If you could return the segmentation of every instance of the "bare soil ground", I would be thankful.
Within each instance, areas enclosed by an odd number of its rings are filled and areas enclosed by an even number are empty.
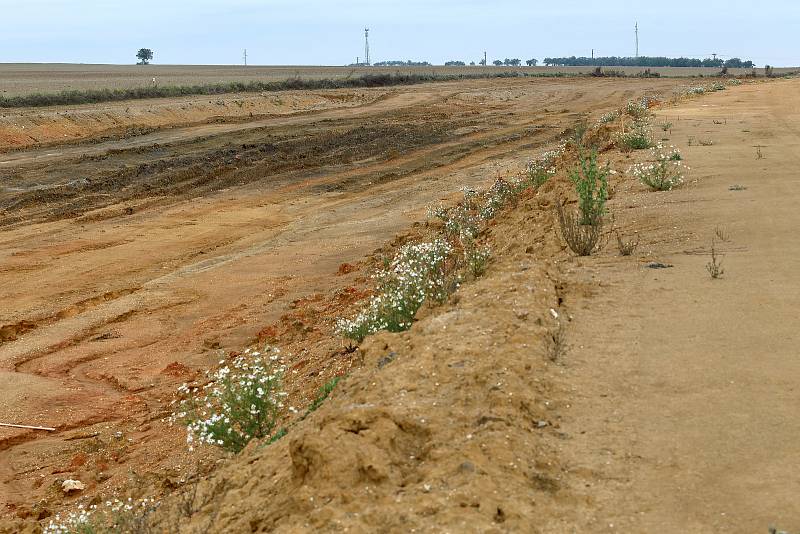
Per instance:
[[[132,475],[183,467],[191,460],[180,453],[182,436],[162,423],[176,386],[253,340],[279,338],[288,346],[293,336],[316,336],[316,341],[294,349],[296,378],[288,384],[302,407],[326,379],[352,368],[352,358],[331,335],[333,318],[346,312],[367,286],[362,270],[336,276],[343,263],[355,264],[416,221],[424,220],[426,206],[455,195],[461,186],[481,185],[508,172],[517,172],[536,151],[553,143],[580,118],[645,94],[672,94],[682,82],[662,80],[494,80],[406,87],[359,109],[338,109],[247,124],[202,126],[158,132],[157,142],[150,137],[62,147],[39,161],[42,151],[7,153],[0,196],[2,307],[0,354],[5,395],[0,420],[57,426],[55,435],[0,429],[2,477],[0,498],[12,513],[42,515],[61,499],[56,484],[68,474],[90,480],[101,490],[127,481]]]
[[[409,333],[377,335],[359,347],[363,363],[321,409],[275,446],[250,449],[200,484],[200,501],[181,531],[531,532],[556,533],[593,532],[766,532],[770,524],[791,532],[800,530],[799,484],[791,466],[798,465],[797,428],[792,419],[798,403],[795,318],[800,307],[800,285],[794,272],[797,181],[792,168],[800,138],[796,129],[797,81],[734,89],[659,112],[662,118],[676,122],[670,140],[681,145],[693,170],[691,182],[677,191],[653,194],[629,178],[617,180],[611,207],[621,232],[643,237],[638,254],[619,258],[612,247],[592,258],[576,259],[561,248],[554,232],[552,202],[569,188],[559,179],[502,216],[486,236],[500,253],[486,277],[463,288],[448,305],[424,313]],[[705,269],[714,235],[724,256],[724,278],[712,281]],[[637,156],[606,152],[613,167],[620,171]],[[559,322],[567,328],[563,350],[553,350]],[[714,140],[710,146],[683,146],[688,137]],[[653,270],[653,261],[668,267]]]
[[[219,136],[190,136],[156,147],[60,155],[48,163],[19,160],[3,197],[2,258],[2,419],[58,426],[57,434],[0,431],[0,496],[8,514],[40,518],[65,505],[123,488],[133,495],[182,486],[187,474],[209,469],[182,451],[182,433],[163,424],[175,386],[255,339],[277,342],[292,354],[288,384],[293,405],[305,406],[316,388],[334,375],[350,374],[324,406],[271,447],[252,447],[199,483],[191,517],[179,526],[184,532],[334,531],[727,532],[765,531],[769,523],[798,531],[797,484],[787,467],[798,463],[791,414],[797,405],[794,325],[800,294],[792,265],[795,182],[791,169],[798,143],[796,81],[739,87],[660,111],[693,171],[691,184],[670,193],[650,193],[623,174],[638,155],[604,153],[618,172],[611,208],[622,233],[642,235],[641,250],[632,258],[618,258],[612,246],[596,257],[578,260],[565,251],[554,233],[553,203],[569,189],[563,175],[501,216],[484,238],[492,242],[496,257],[486,277],[465,287],[444,307],[423,311],[410,333],[374,336],[352,353],[331,337],[332,318],[349,312],[369,287],[365,275],[394,246],[425,232],[424,207],[459,189],[519,171],[530,155],[551,144],[585,112],[594,114],[647,92],[669,96],[677,82],[617,80],[502,80],[404,88],[396,108],[302,123],[264,125]],[[725,276],[712,282],[704,269],[715,227],[722,227]],[[57,482],[73,477],[90,482],[84,496],[64,499]],[[553,352],[559,320],[567,328],[565,351]],[[64,184],[68,175],[87,175],[76,193]],[[654,259],[673,266],[660,271],[646,267]],[[710,146],[687,146],[689,138],[714,141]]]

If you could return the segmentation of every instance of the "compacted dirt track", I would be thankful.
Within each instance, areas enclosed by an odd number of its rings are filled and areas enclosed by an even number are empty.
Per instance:
[[[800,183],[796,171],[800,148],[798,81],[794,80],[737,88],[658,112],[660,119],[674,123],[670,142],[680,146],[692,170],[689,184],[673,192],[625,195],[612,206],[618,223],[641,234],[647,259],[673,266],[655,271],[616,258],[575,262],[578,281],[593,290],[570,310],[575,315],[562,385],[573,394],[564,430],[574,438],[562,448],[561,456],[577,473],[590,473],[584,493],[593,506],[577,509],[586,515],[574,520],[579,532],[739,533],[766,532],[771,525],[789,532],[800,532],[800,495],[797,409],[800,405],[798,339],[800,308],[800,277],[797,272]],[[722,259],[723,277],[713,281],[706,271],[713,239]],[[699,147],[700,140],[714,144]]]
[[[319,292],[341,290],[343,307],[363,276],[343,263],[356,262],[423,217],[427,206],[450,197],[463,186],[481,185],[508,172],[518,172],[535,152],[552,144],[578,121],[644,95],[670,97],[684,82],[673,80],[506,80],[429,84],[384,92],[355,109],[329,110],[219,127],[206,125],[154,133],[152,137],[3,154],[0,185],[0,378],[3,394],[0,421],[57,427],[54,434],[0,428],[0,499],[10,513],[46,516],[51,502],[61,499],[58,481],[73,475],[89,481],[91,491],[166,467],[179,467],[190,460],[179,452],[181,436],[162,422],[176,386],[217,362],[221,352],[241,348],[272,322],[305,333],[313,328],[291,314]],[[344,373],[352,364],[349,354],[334,349],[323,368],[294,369],[298,380],[319,384],[323,374]]]

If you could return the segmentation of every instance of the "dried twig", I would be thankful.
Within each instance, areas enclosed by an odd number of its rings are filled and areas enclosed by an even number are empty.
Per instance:
[[[56,431],[56,428],[42,427],[36,426],[20,425],[5,423],[0,423],[0,427],[16,428],[23,429],[40,430],[52,432]]]

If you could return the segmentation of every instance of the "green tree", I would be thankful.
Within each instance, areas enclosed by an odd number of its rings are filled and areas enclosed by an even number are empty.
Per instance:
[[[538,62],[538,60],[536,59],[530,59],[526,61],[526,64],[533,67],[537,66]]]
[[[496,60],[492,63],[496,66],[501,66],[503,65],[503,61],[499,60]]]
[[[140,60],[139,64],[146,65],[153,59],[154,55],[152,50],[147,48],[142,48],[137,52],[136,57]]]

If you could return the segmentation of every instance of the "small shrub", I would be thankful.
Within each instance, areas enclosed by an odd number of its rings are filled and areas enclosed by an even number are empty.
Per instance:
[[[705,94],[707,90],[704,86],[695,86],[697,87],[692,87],[688,89],[687,88],[686,94],[691,95],[701,95]]]
[[[614,122],[620,118],[620,112],[616,110],[601,115],[601,116],[598,122],[600,124],[608,124]]]
[[[663,155],[670,161],[682,161],[683,159],[682,153],[674,146],[670,146],[668,150]],[[656,147],[660,150],[664,150],[662,146]]]
[[[648,125],[645,121],[636,121],[630,130],[620,135],[617,140],[621,147],[630,150],[641,150],[649,148],[653,146],[653,140]]]
[[[673,127],[673,123],[671,122],[665,121],[659,125],[660,127],[665,133],[670,131]]]
[[[484,202],[479,211],[479,215],[483,220],[487,220],[491,219],[514,197],[517,192],[512,184],[507,181],[502,179],[497,179],[494,183],[483,195]]]
[[[577,147],[582,147],[584,137],[589,128],[586,120],[581,120],[574,126],[572,134],[572,140]]]
[[[597,150],[592,150],[587,158],[580,154],[578,163],[570,174],[570,178],[575,186],[579,201],[579,207],[581,215],[581,224],[588,225],[593,225],[601,218],[605,211],[605,204],[608,198],[608,177],[610,170],[608,166],[599,167],[597,161]]]
[[[721,91],[726,89],[726,87],[723,83],[719,82],[714,82],[708,86],[708,90],[712,92]]]
[[[742,85],[742,84],[741,80],[734,78],[727,81],[727,82],[729,86],[738,86]]]
[[[468,273],[474,278],[478,278],[484,274],[487,268],[491,253],[490,249],[486,247],[479,249],[474,244],[470,244],[464,248],[464,259]]]
[[[461,204],[449,209],[447,209],[441,206],[428,212],[444,221],[445,233],[448,237],[455,239],[473,239],[477,238],[479,231],[479,220],[475,212],[476,205],[475,205],[472,192],[465,191],[464,200]]]
[[[652,161],[636,164],[632,166],[630,172],[643,184],[656,191],[668,191],[677,187],[683,183],[685,177],[685,173],[689,170],[679,159],[675,159],[676,150],[666,151],[658,147],[651,152],[651,157]]]
[[[637,235],[634,241],[634,239],[625,240],[617,231],[616,237],[620,256],[630,256],[634,254],[639,244],[640,237]]]
[[[567,245],[573,252],[579,256],[589,256],[602,248],[602,218],[599,218],[591,224],[582,224],[581,219],[581,215],[574,215],[566,211],[563,206],[559,203],[556,208],[557,215],[562,237]]]
[[[183,396],[178,405],[178,410],[172,419],[187,425],[187,442],[191,450],[197,444],[213,445],[235,453],[240,452],[251,440],[269,437],[273,432],[283,405],[284,394],[281,390],[281,377],[285,367],[280,362],[280,353],[276,348],[263,353],[247,351],[244,355],[235,358],[232,363],[208,374],[209,383],[201,388],[192,388],[184,384],[178,391]]]
[[[425,301],[443,302],[449,294],[451,287],[446,264],[453,250],[452,245],[442,238],[431,242],[408,245],[402,247],[387,270],[379,272],[376,276],[378,288],[376,294],[355,318],[338,320],[336,331],[347,338],[360,342],[367,336],[382,330],[397,332],[409,329],[413,323],[414,316]]]
[[[643,119],[649,115],[649,111],[647,105],[642,102],[629,101],[625,108],[625,113],[635,119]]]
[[[698,142],[700,146],[708,147],[709,146],[713,146],[713,141],[709,139],[698,139]]]
[[[711,261],[706,265],[706,269],[710,275],[712,279],[717,279],[721,277],[724,273],[724,269],[722,267],[722,262],[716,250],[716,244],[714,239],[712,239],[711,250]]]
[[[562,145],[557,149],[546,152],[538,159],[533,161],[528,164],[527,173],[527,179],[522,187],[531,187],[535,189],[547,182],[556,172],[556,161],[563,153],[566,148]]]

